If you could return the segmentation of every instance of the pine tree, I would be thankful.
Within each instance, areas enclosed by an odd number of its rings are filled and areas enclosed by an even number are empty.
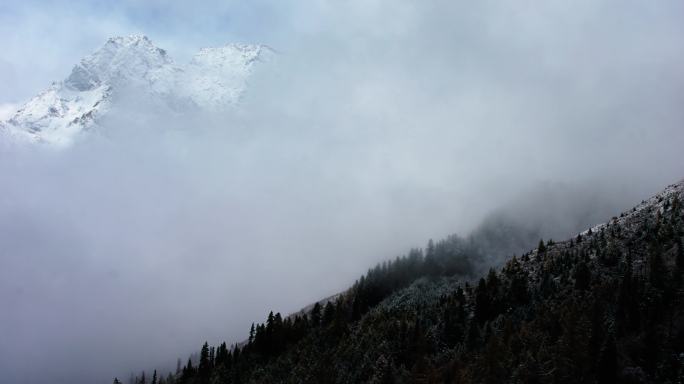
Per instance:
[[[326,326],[330,324],[334,318],[335,316],[335,309],[332,303],[329,300],[325,306],[323,313],[322,322],[322,324]]]
[[[200,359],[197,373],[198,373],[199,380],[200,384],[208,384],[211,370],[210,354],[210,350],[207,342],[205,342],[202,347],[200,354]]]
[[[249,334],[248,345],[250,345],[254,342],[255,330],[255,325],[256,324],[252,323]]]
[[[603,265],[611,267],[616,265],[620,258],[620,252],[616,245],[614,241],[610,241],[607,245],[604,252],[600,253],[599,259]]]
[[[208,342],[205,342],[202,347],[200,354],[199,369],[207,369],[209,366],[209,349]]]
[[[317,327],[320,325],[321,321],[321,306],[319,302],[316,302],[311,312],[311,323],[313,327]]]
[[[543,240],[544,239],[540,239],[539,243],[538,244],[538,253],[541,254],[545,253],[546,251],[546,247]]]
[[[192,362],[191,358],[188,358],[188,361],[186,367],[183,369],[182,376],[183,379],[187,378],[192,377],[194,376],[195,370],[192,364]]]
[[[489,319],[490,311],[490,298],[488,294],[487,286],[484,278],[481,278],[475,290],[475,317],[477,321],[481,324],[485,321]]]
[[[437,260],[434,242],[430,239],[427,246],[425,258],[424,263],[425,274],[428,276],[436,276],[440,274],[440,268]]]
[[[426,250],[426,258],[435,256],[435,248],[434,241],[431,239],[429,239]]]

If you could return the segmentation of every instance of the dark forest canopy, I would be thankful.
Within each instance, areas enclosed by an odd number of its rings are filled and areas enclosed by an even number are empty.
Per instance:
[[[307,310],[288,317],[271,312],[264,323],[252,325],[245,343],[237,345],[202,346],[198,359],[189,359],[174,372],[164,375],[144,373],[130,379],[136,384],[294,383],[610,383],[681,382],[684,377],[684,246],[684,183],[679,183],[631,210],[564,242],[540,241],[536,249],[519,257],[513,256],[499,269],[480,270],[486,255],[476,241],[452,236],[437,242],[430,241],[424,250],[414,249],[405,256],[378,265],[356,281],[350,289]]]

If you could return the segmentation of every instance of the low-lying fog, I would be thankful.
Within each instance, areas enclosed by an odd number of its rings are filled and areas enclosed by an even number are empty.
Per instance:
[[[683,46],[684,26],[666,3],[581,2],[571,8],[563,2],[523,6],[516,2],[500,5],[402,3],[349,1],[343,3],[323,2],[306,11],[299,9],[279,24],[284,36],[265,41],[280,52],[278,59],[256,73],[241,107],[226,114],[176,114],[153,107],[146,99],[128,93],[100,128],[67,149],[2,145],[0,153],[0,371],[9,372],[9,383],[110,383],[114,375],[127,379],[128,372],[170,367],[203,344],[244,340],[251,322],[262,321],[269,310],[287,313],[347,287],[372,265],[455,232],[466,235],[486,218],[491,223],[504,217],[557,240],[613,216],[684,176]]]

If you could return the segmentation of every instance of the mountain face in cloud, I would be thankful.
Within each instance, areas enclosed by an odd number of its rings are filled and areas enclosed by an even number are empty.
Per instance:
[[[82,59],[65,80],[55,83],[25,104],[5,122],[0,122],[0,130],[17,139],[63,146],[71,144],[78,134],[97,125],[99,119],[106,115],[124,91],[129,90],[148,96],[156,104],[178,114],[191,110],[223,110],[235,105],[244,93],[249,78],[255,65],[272,57],[273,51],[266,46],[246,44],[230,44],[222,47],[201,49],[186,66],[176,65],[166,51],[155,46],[146,36],[140,35],[110,38],[100,49]]]

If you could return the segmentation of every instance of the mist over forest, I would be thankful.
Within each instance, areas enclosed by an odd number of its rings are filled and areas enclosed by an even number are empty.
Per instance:
[[[181,58],[205,45],[247,41],[271,46],[277,57],[257,69],[239,106],[226,111],[174,111],[132,88],[116,95],[116,105],[98,125],[67,148],[0,142],[0,370],[6,383],[106,383],[144,369],[175,370],[176,358],[186,359],[205,340],[214,345],[245,341],[250,326],[271,310],[287,315],[323,298],[344,291],[373,266],[454,234],[482,246],[481,272],[502,265],[513,255],[529,251],[542,239],[563,240],[621,213],[683,177],[684,101],[682,6],[674,2],[582,1],[571,6],[559,1],[537,4],[515,2],[466,4],[462,2],[317,1],[310,6],[259,0],[256,5],[210,2],[193,5],[127,2],[99,27],[91,20],[106,11],[89,2],[76,2],[73,10],[35,1],[0,6],[0,32],[13,35],[0,44],[1,107],[23,103],[52,81],[64,78],[72,65],[111,36],[144,32],[160,47]],[[150,13],[169,23],[194,20],[172,31],[153,21]],[[40,52],[55,63],[48,71],[40,60]],[[74,13],[80,10],[88,15],[82,24]],[[255,22],[263,16],[273,27]],[[68,31],[77,24],[80,37]],[[64,51],[50,47],[64,42]],[[209,18],[204,26],[194,19]]]

